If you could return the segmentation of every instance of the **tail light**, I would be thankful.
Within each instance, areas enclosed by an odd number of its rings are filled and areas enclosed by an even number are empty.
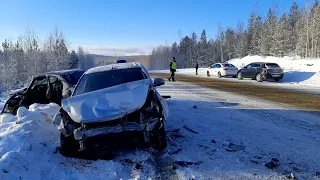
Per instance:
[[[223,70],[228,70],[228,68],[223,68]]]

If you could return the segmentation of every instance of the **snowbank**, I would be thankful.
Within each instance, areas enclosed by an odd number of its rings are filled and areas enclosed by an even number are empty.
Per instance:
[[[246,56],[246,57],[239,59],[234,59],[227,61],[232,64],[239,68],[241,68],[252,62],[271,62],[279,64],[279,66],[283,68],[285,72],[285,74],[284,78],[282,82],[291,83],[296,83],[305,85],[320,86],[320,59],[298,59],[291,57],[284,57],[282,58],[269,56],[265,57],[261,56]]]
[[[18,179],[23,176],[23,179],[41,179],[41,173],[37,170],[41,169],[41,164],[36,163],[39,159],[44,160],[49,159],[47,153],[48,149],[54,149],[57,138],[59,134],[55,127],[52,124],[52,119],[59,109],[59,106],[55,104],[44,105],[34,104],[28,109],[23,107],[18,109],[17,116],[13,116],[9,114],[0,115],[0,179]]]
[[[239,68],[243,67],[248,64],[254,62],[269,62],[278,63],[284,70],[289,71],[295,71],[312,72],[316,72],[320,71],[320,59],[297,59],[293,57],[284,57],[282,58],[269,56],[263,57],[265,56],[246,56],[246,57],[239,59],[234,59],[227,61],[232,64]]]
[[[20,179],[27,180],[39,180],[46,179],[50,180],[71,179],[95,179],[99,180],[128,179],[140,179],[138,178],[146,179],[150,176],[154,175],[154,169],[147,160],[151,159],[151,152],[140,150],[125,152],[112,161],[100,160],[95,161],[64,157],[58,151],[60,133],[53,124],[53,118],[60,108],[57,104],[50,104],[46,105],[34,104],[27,109],[22,107],[18,109],[17,116],[13,116],[9,114],[0,115],[0,180],[16,180]],[[137,162],[144,169],[135,169]]]

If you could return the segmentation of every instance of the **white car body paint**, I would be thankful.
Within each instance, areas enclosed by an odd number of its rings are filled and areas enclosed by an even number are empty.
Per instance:
[[[209,69],[208,67],[208,70],[211,76],[218,76],[219,71],[221,74],[221,76],[236,76],[238,71],[239,70],[235,67],[226,67],[224,64],[226,63],[215,63],[217,64],[213,64]],[[217,67],[218,66],[220,67]]]
[[[108,88],[79,95],[69,98],[62,100],[62,108],[68,113],[72,120],[78,123],[88,123],[101,122],[108,121],[120,118],[137,110],[141,108],[144,104],[146,100],[150,83],[150,80],[146,79],[147,80],[142,80],[119,85]]]

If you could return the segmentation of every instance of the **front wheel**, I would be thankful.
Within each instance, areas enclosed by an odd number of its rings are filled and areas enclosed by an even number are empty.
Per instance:
[[[164,125],[162,123],[158,123],[158,125],[154,128],[153,132],[153,136],[152,143],[154,145],[155,149],[160,150],[162,150],[166,148],[167,146],[167,142],[165,130]]]
[[[241,72],[239,72],[237,76],[239,80],[242,80],[243,78],[243,76]]]
[[[207,76],[210,77],[210,73],[211,72],[207,71]]]
[[[60,136],[60,152],[63,156],[70,157],[77,157],[78,153],[78,149],[79,145],[78,141],[76,141],[72,135],[68,136],[68,137],[61,133]]]
[[[221,72],[218,72],[218,77],[221,78],[222,77]]]

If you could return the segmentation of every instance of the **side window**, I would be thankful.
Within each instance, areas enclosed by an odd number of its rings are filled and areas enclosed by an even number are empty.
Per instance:
[[[249,68],[252,68],[253,66],[253,64],[250,64],[245,67]]]
[[[221,65],[220,64],[216,64],[216,66],[217,68],[221,68]]]
[[[54,76],[50,76],[49,78],[49,82],[50,84],[54,84],[54,83],[58,82],[59,79],[58,78]]]
[[[43,85],[47,85],[48,81],[47,82],[47,77],[42,77],[40,78],[36,78],[31,85],[31,89],[33,89],[38,86]]]
[[[261,67],[261,64],[253,64],[253,68],[257,68]]]

